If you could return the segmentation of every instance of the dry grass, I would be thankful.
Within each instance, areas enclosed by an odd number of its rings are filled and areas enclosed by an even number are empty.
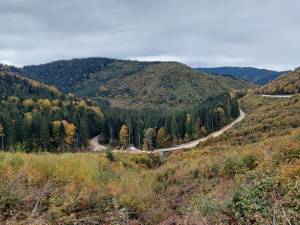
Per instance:
[[[247,111],[247,119],[217,140],[209,142],[206,147],[173,154],[160,166],[150,166],[154,159],[145,155],[121,154],[115,155],[115,161],[109,161],[104,154],[81,153],[77,154],[50,154],[0,153],[0,201],[1,219],[12,224],[120,224],[130,221],[131,224],[158,224],[162,221],[175,221],[179,224],[271,224],[275,221],[279,224],[295,224],[299,217],[299,204],[300,162],[300,133],[298,113],[299,108],[299,96],[283,100],[268,100],[249,94],[242,101],[243,108]],[[272,129],[264,129],[264,120],[272,125]],[[259,188],[260,199],[253,197]],[[36,211],[32,213],[37,204]],[[259,211],[254,207],[260,207]],[[237,207],[243,205],[242,209]]]

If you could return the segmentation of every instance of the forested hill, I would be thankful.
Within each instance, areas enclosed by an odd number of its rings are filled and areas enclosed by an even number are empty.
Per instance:
[[[62,97],[62,93],[58,91],[55,87],[46,85],[38,81],[37,81],[22,77],[13,73],[7,72],[0,72],[0,94],[2,97],[6,96],[14,96],[24,98],[28,98],[32,97],[37,98],[58,98]]]
[[[24,75],[33,79],[41,81],[45,83],[55,85],[60,89],[65,92],[72,92],[75,86],[89,79],[90,76],[95,73],[103,70],[107,68],[114,68],[110,75],[113,76],[120,73],[124,73],[126,69],[122,67],[123,68],[114,67],[114,65],[118,65],[120,61],[115,59],[103,58],[81,58],[83,59],[60,60],[40,65],[24,66],[23,69]],[[140,63],[134,70],[143,65],[145,63]],[[126,64],[127,60],[122,63]]]
[[[291,94],[300,93],[300,68],[295,69],[295,70],[281,76],[275,80],[262,87],[262,88],[258,90],[259,93],[270,94]]]
[[[20,77],[14,73],[4,72],[0,72],[0,92],[1,96],[0,103],[0,128],[1,144],[1,149],[10,150],[31,151],[51,151],[55,152],[68,150],[72,150],[87,146],[89,138],[99,133],[103,118],[103,114],[100,108],[91,102],[77,99],[71,96],[67,96],[59,92],[56,88],[25,78]]]
[[[214,77],[220,82],[224,85],[230,90],[234,92],[237,91],[248,90],[246,89],[253,88],[260,86],[250,81],[244,80],[236,77],[232,75],[225,75],[209,74],[209,75]]]
[[[218,74],[225,75],[232,75],[238,78],[245,80],[250,81],[257,84],[261,84],[262,85],[267,83],[270,81],[275,79],[287,71],[282,72],[274,71],[273,70],[261,69],[250,67],[213,67],[211,68],[196,68],[198,71],[215,74],[218,75]]]
[[[186,65],[174,62],[143,62],[102,58],[86,58],[84,59],[78,59],[58,61],[46,64],[33,66],[24,66],[23,71],[24,75],[30,78],[38,80],[48,84],[54,85],[64,92],[71,92],[77,95],[91,98],[104,105],[116,107],[138,108],[153,107],[183,107],[193,104],[198,104],[213,96],[217,96],[227,92],[228,86],[220,79],[196,71]]]

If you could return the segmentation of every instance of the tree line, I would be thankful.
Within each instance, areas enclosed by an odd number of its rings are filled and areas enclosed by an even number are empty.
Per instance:
[[[98,134],[103,120],[103,113],[97,106],[83,100],[79,101],[73,98],[67,99],[49,99],[45,98],[41,99],[36,98],[24,99],[14,96],[3,97],[0,101],[0,148],[7,150],[42,151],[62,152],[66,150],[77,149],[88,146],[88,142],[89,138]]]
[[[205,102],[186,109],[166,110],[168,109],[155,109],[151,108],[139,110],[113,108],[105,109],[105,114],[104,121],[101,128],[101,134],[99,137],[99,142],[114,146],[118,146],[124,149],[133,146],[140,149],[149,150],[179,144],[203,137],[214,131],[219,129],[227,124],[235,118],[239,116],[239,107],[236,97],[232,96],[228,93],[218,96],[209,98]]]

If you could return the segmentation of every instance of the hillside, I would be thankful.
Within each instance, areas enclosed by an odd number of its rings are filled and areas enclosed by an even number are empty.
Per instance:
[[[217,96],[226,92],[228,87],[220,80],[216,77],[212,77],[202,73],[197,72],[188,66],[174,62],[143,62],[102,58],[86,58],[52,62],[47,64],[34,66],[24,66],[23,71],[24,75],[30,78],[41,81],[48,84],[54,85],[64,92],[71,92],[77,95],[91,98],[98,101],[101,105],[134,108],[141,108],[157,106],[162,107],[180,107],[203,102],[209,97]]]
[[[14,73],[6,72],[0,72],[0,92],[1,96],[5,97],[10,96],[15,96],[25,98],[37,97],[40,98],[58,98],[62,97],[62,93],[59,92],[55,87],[46,85],[38,81],[33,80],[22,77]]]
[[[110,105],[117,106],[122,109],[109,107],[105,109],[105,117],[102,122],[102,111],[96,107],[94,102],[89,101],[81,104],[80,99],[60,93],[57,89],[36,81],[10,73],[3,73],[0,86],[6,101],[11,106],[14,100],[20,115],[15,115],[7,108],[11,123],[18,118],[20,122],[19,126],[26,126],[22,120],[26,115],[41,114],[36,120],[47,119],[43,125],[51,124],[46,131],[46,137],[50,136],[55,119],[67,120],[74,125],[77,133],[72,136],[72,145],[68,147],[86,146],[88,137],[100,135],[100,141],[104,144],[109,144],[114,147],[125,148],[132,145],[141,149],[150,150],[154,148],[179,144],[192,140],[219,129],[238,116],[238,106],[236,98],[229,93],[226,88],[221,88],[221,84],[207,76],[201,77],[198,73],[179,63],[158,63],[159,68],[150,66],[142,73],[134,74],[129,77],[124,76],[106,81],[107,86],[101,85],[102,89],[111,86]],[[5,132],[7,133],[5,138],[6,148],[11,148],[12,144],[17,144],[23,134],[18,134],[16,139],[14,135],[19,127],[9,123],[5,123]],[[123,96],[124,92],[122,88],[126,89],[140,87],[150,88],[152,94],[147,98],[143,96]],[[43,150],[56,151],[58,144],[48,144],[46,138],[42,138],[47,147],[42,146]],[[84,90],[92,90],[92,85],[97,84],[97,80],[93,80],[90,76],[91,83],[83,82]],[[172,84],[168,81],[169,71],[174,78]],[[136,88],[139,94],[150,89]],[[122,127],[126,137],[123,143],[121,133]],[[37,126],[37,135],[40,137],[44,136]],[[13,132],[8,136],[9,125],[13,127]],[[151,132],[152,137],[147,139],[146,131]],[[163,131],[163,136],[156,138],[156,134]],[[147,78],[147,84],[138,84]],[[93,113],[97,115],[99,110],[101,119],[97,118]],[[23,138],[25,143],[29,143],[30,139]],[[84,136],[78,142],[78,135]],[[210,91],[211,85],[216,89]],[[173,106],[176,110],[165,106]],[[162,94],[157,95],[156,90]],[[168,92],[173,98],[167,96]],[[143,76],[142,80],[137,76]],[[94,96],[94,100],[100,99]],[[30,107],[26,106],[30,103]],[[123,108],[131,108],[126,110]]]
[[[250,88],[254,88],[258,86],[258,85],[246,80],[241,79],[236,77],[232,75],[227,75],[207,74],[214,77],[218,80],[230,90],[235,91],[237,91],[246,90]]]
[[[246,119],[234,128],[215,140],[210,140],[206,147],[197,148],[191,151],[176,152],[163,161],[156,155],[130,154],[94,154],[88,153],[55,155],[57,154],[48,154],[0,153],[0,197],[0,220],[13,224],[73,224],[154,224],[218,224],[222,225],[235,224],[258,225],[281,224],[297,224],[299,220],[300,141],[300,122],[297,116],[300,112],[300,96],[295,96],[290,99],[269,99],[249,94],[241,100],[242,107],[247,112]]]
[[[17,150],[30,152],[39,151],[49,151],[53,152],[72,151],[81,147],[87,147],[89,138],[99,133],[101,123],[103,119],[103,114],[100,109],[94,103],[78,99],[71,96],[64,95],[55,88],[33,80],[21,77],[13,73],[7,72],[0,72],[0,92],[1,96],[0,105],[0,136],[2,136],[0,149],[8,151],[11,150]]]
[[[267,83],[270,81],[275,79],[281,75],[286,72],[280,72],[271,70],[261,69],[250,67],[214,67],[210,68],[195,68],[199,71],[205,72],[208,73],[224,75],[232,75],[238,78],[262,85]]]
[[[257,92],[267,94],[289,94],[300,93],[300,68],[283,75],[272,81],[266,85],[257,90]]]

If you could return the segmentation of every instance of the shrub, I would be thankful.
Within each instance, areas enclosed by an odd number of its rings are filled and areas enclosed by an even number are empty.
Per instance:
[[[246,179],[249,184],[247,184],[237,191],[235,191],[226,208],[232,216],[233,214],[237,220],[241,224],[259,224],[263,221],[270,221],[272,214],[273,206],[272,201],[272,194],[274,182],[273,178],[265,176],[257,179],[256,175],[251,173],[247,175]]]
[[[234,158],[228,157],[230,158],[226,158],[224,161],[223,171],[225,175],[226,176],[230,178],[230,177],[234,177],[234,176],[237,172],[239,167],[238,160]]]
[[[254,169],[256,166],[257,165],[255,156],[254,155],[250,155],[250,154],[248,155],[244,155],[240,160],[240,162],[239,162],[242,167],[250,170]]]
[[[143,164],[147,166],[147,168],[151,169],[154,168],[159,167],[163,163],[159,155],[158,155],[151,153],[152,154],[147,154],[146,158],[141,158],[135,157],[131,159],[137,164]]]
[[[113,162],[114,160],[115,162],[115,158],[114,155],[112,151],[108,150],[106,153],[106,157],[108,160]]]
[[[6,195],[4,195],[0,197],[0,220],[4,220],[12,216],[16,213],[17,209],[18,204],[19,206],[20,201],[14,196],[10,194]]]
[[[298,159],[300,156],[300,148],[292,149],[294,148],[288,148],[284,150],[281,153],[281,160],[288,161],[288,162]]]

